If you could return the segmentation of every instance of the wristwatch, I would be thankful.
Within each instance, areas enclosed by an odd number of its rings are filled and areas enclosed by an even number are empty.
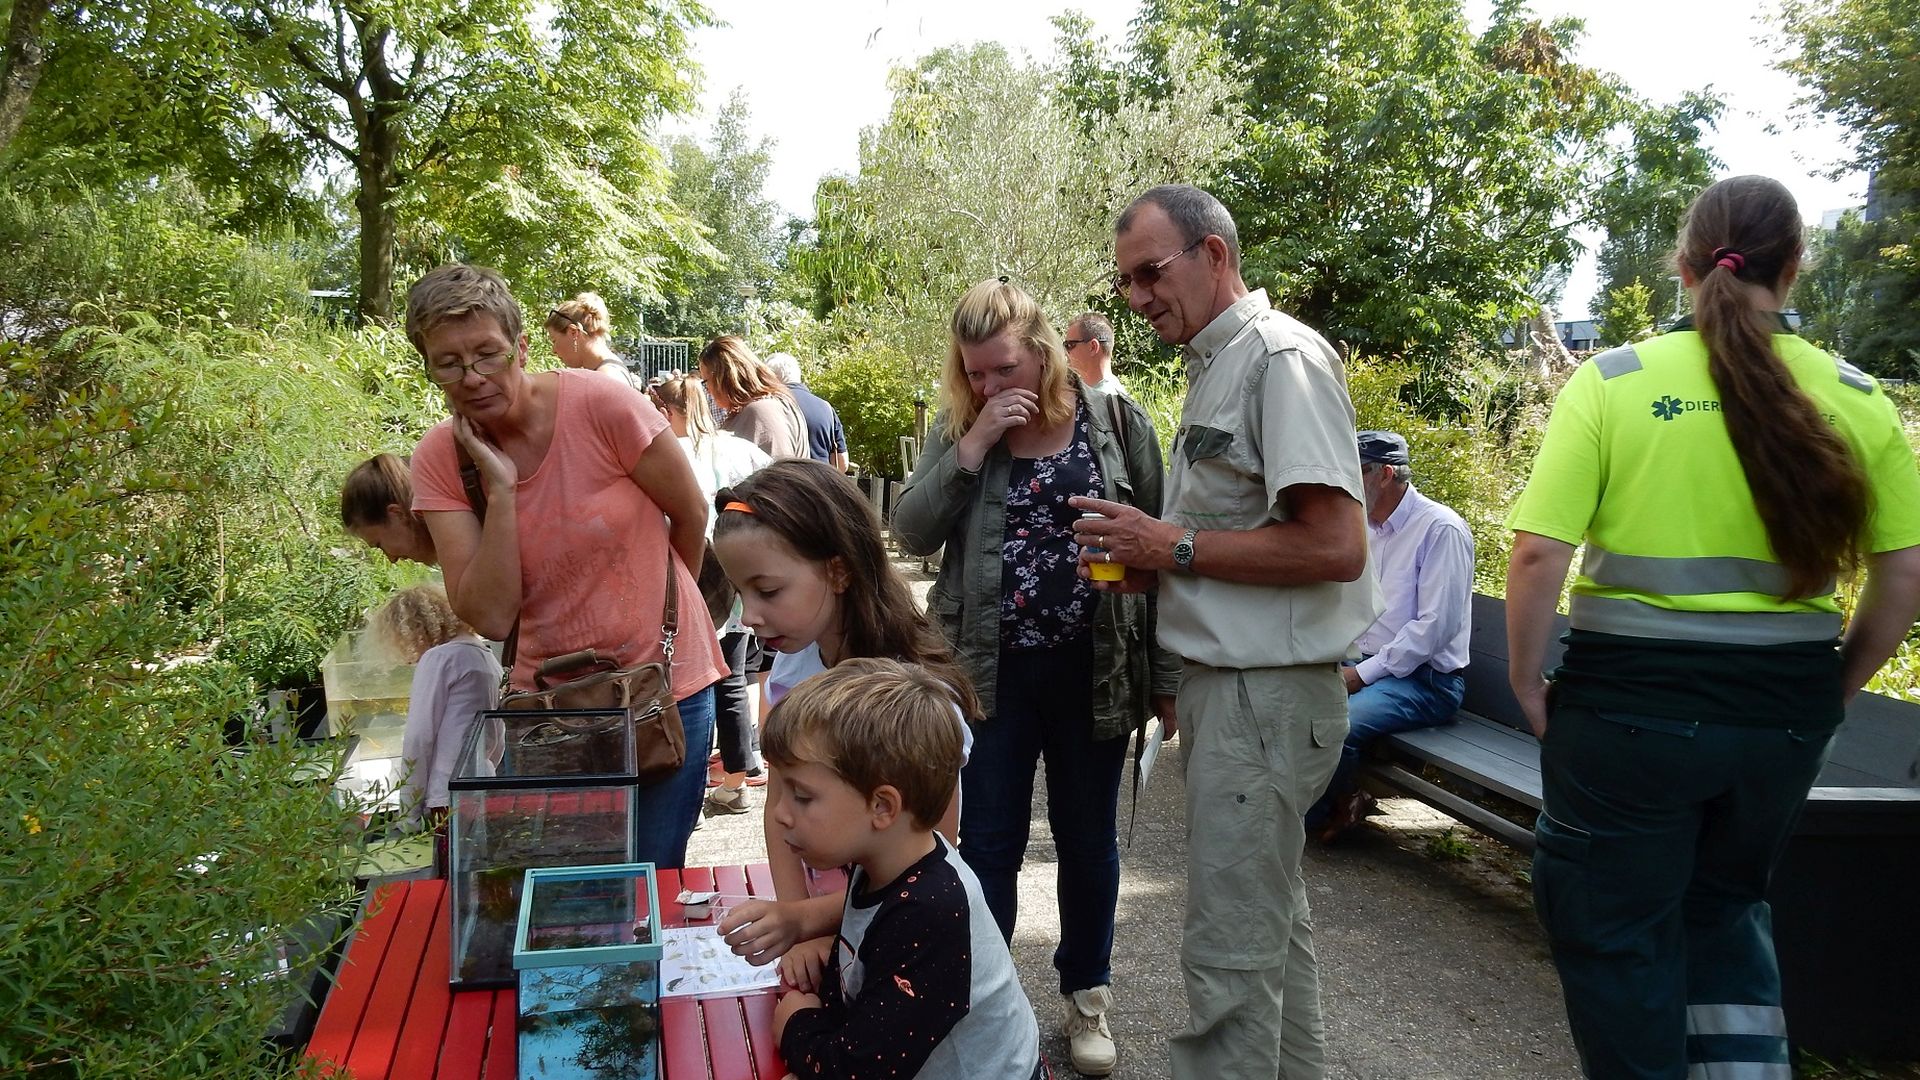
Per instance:
[[[1173,547],[1172,556],[1176,565],[1183,569],[1190,567],[1195,554],[1194,543],[1196,531],[1189,528]]]

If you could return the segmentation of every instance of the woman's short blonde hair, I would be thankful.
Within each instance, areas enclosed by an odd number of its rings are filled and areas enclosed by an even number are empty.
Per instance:
[[[791,397],[790,391],[764,364],[742,338],[734,335],[723,335],[712,340],[699,352],[698,363],[705,369],[708,388],[714,395],[715,400],[733,408],[773,395]]]
[[[425,336],[442,323],[477,311],[493,316],[508,338],[517,344],[524,332],[520,308],[503,276],[491,268],[455,263],[436,268],[417,281],[409,290],[406,305],[405,331],[414,348],[425,358]]]
[[[1042,366],[1039,395],[1043,419],[1048,426],[1065,422],[1073,416],[1075,397],[1070,391],[1073,379],[1061,339],[1036,301],[1021,288],[1003,279],[990,279],[974,285],[961,298],[950,321],[949,348],[942,375],[941,404],[947,438],[957,440],[969,430],[983,402],[976,400],[965,369],[961,346],[976,346],[1010,331],[1019,345],[1040,359]]]
[[[697,448],[716,434],[716,428],[706,394],[697,377],[689,374],[677,373],[648,388],[649,392],[662,407],[682,414],[686,419],[688,436]]]
[[[474,630],[454,612],[442,585],[429,582],[400,590],[373,612],[368,621],[376,643],[387,649],[404,662],[415,663],[428,649],[461,636],[474,634]]]
[[[570,327],[576,327],[590,338],[606,337],[610,332],[610,311],[606,303],[598,294],[591,292],[581,292],[572,299],[556,305],[545,321],[545,329],[551,332],[563,333]]]

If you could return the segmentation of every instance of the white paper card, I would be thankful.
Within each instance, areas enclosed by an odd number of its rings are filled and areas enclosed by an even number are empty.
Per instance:
[[[689,997],[734,996],[777,988],[779,984],[778,964],[755,967],[733,953],[713,925],[664,928],[660,972],[662,997]]]
[[[1161,721],[1157,718],[1149,718],[1142,737],[1146,740],[1137,765],[1137,775],[1136,790],[1144,791],[1152,773],[1153,768],[1164,742],[1164,731]]]

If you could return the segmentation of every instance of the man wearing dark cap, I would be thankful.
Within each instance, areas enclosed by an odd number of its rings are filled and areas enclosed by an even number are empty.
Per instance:
[[[1373,562],[1385,604],[1384,613],[1354,642],[1364,659],[1342,670],[1349,694],[1349,728],[1339,765],[1325,795],[1307,812],[1306,827],[1327,843],[1363,819],[1374,799],[1354,786],[1353,775],[1365,744],[1377,736],[1449,723],[1463,698],[1475,553],[1471,533],[1458,513],[1420,493],[1411,483],[1410,455],[1405,437],[1390,431],[1361,431],[1357,437]]]

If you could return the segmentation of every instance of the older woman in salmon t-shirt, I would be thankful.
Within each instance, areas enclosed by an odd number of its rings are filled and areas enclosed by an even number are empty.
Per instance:
[[[660,632],[669,566],[686,601],[700,597],[695,578],[704,550],[706,507],[691,468],[663,418],[643,396],[587,370],[528,372],[520,311],[504,280],[492,270],[453,263],[428,273],[409,292],[405,330],[455,415],[430,430],[412,454],[413,504],[432,534],[454,610],[483,636],[503,640],[518,622],[517,658],[509,679],[515,689],[531,689],[536,668],[550,657],[589,648],[625,666],[665,660]],[[706,748],[712,738],[713,684],[728,672],[704,605],[682,601],[671,672],[689,747]],[[681,867],[704,793],[705,754],[690,754],[679,775],[642,789],[635,809],[641,824],[638,860]],[[457,446],[478,466],[486,498],[484,521],[476,514],[461,481]]]

